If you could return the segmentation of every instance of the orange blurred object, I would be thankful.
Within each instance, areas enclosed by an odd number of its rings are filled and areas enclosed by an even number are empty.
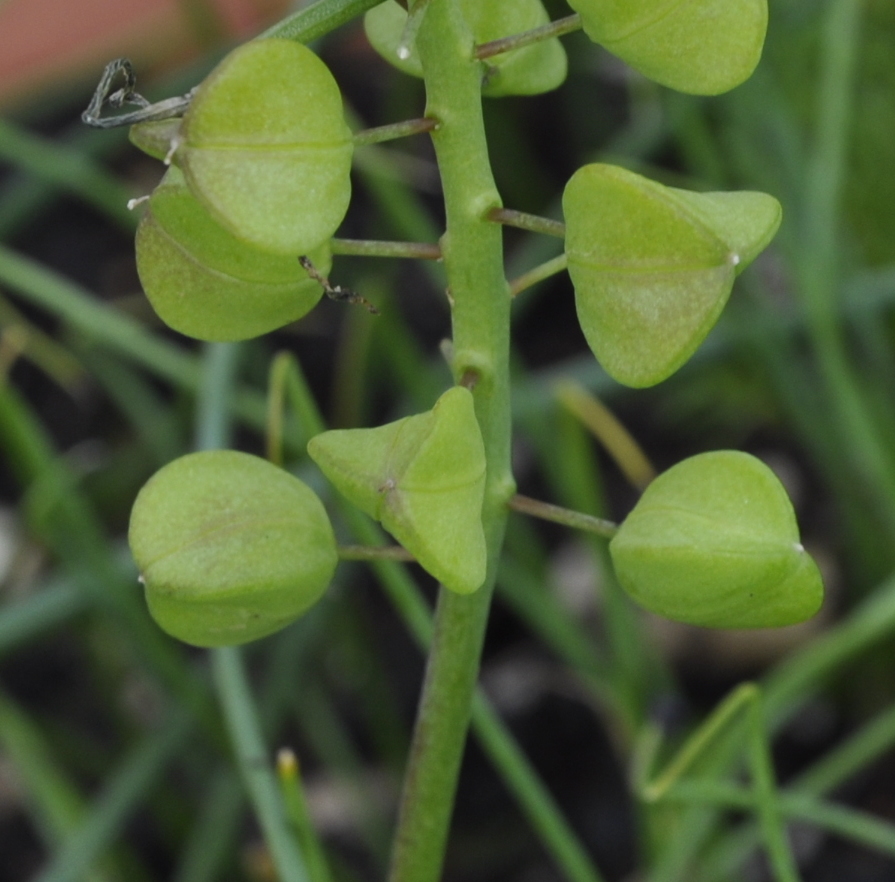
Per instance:
[[[7,107],[31,94],[82,80],[86,85],[95,83],[105,64],[114,58],[128,55],[139,66],[157,69],[169,63],[187,60],[212,44],[253,35],[284,13],[289,5],[288,0],[0,0],[0,107]]]

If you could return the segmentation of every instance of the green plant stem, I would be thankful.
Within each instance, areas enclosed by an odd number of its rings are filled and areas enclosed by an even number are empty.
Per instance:
[[[578,30],[582,27],[581,15],[576,13],[531,30],[475,46],[474,54],[477,59],[481,60],[546,40],[559,37]]]
[[[546,848],[570,882],[601,882],[602,877],[571,829],[550,794],[485,696],[478,690],[472,706],[472,724],[477,737]],[[433,632],[432,620],[425,601],[404,568],[394,561],[376,560],[370,565],[409,632],[423,650],[430,646]],[[290,394],[290,401],[298,417],[302,437],[313,436],[327,429],[297,364],[290,353],[280,353],[276,363],[288,362],[292,365],[286,385]],[[353,534],[361,541],[371,545],[383,542],[382,531],[355,508],[344,505],[343,514]],[[588,644],[581,650],[586,654],[594,649]]]
[[[613,522],[559,506],[516,494],[508,502],[508,507],[517,512],[567,526],[571,528],[586,531],[605,538],[610,538],[618,532],[618,525]]]
[[[445,195],[446,231],[441,241],[453,309],[453,373],[456,381],[471,374],[478,378],[472,393],[486,453],[487,477],[482,517],[488,551],[488,570],[485,584],[473,595],[463,596],[440,590],[434,631],[401,803],[389,877],[392,882],[435,882],[439,879],[478,670],[481,648],[504,534],[507,501],[515,490],[510,467],[511,430],[509,370],[510,296],[504,275],[501,230],[486,219],[487,211],[501,206],[489,163],[482,113],[480,67],[472,57],[473,42],[455,0],[440,0],[429,5],[417,39],[427,90],[426,114],[441,123],[432,134]]]
[[[250,687],[238,647],[222,647],[212,651],[211,658],[213,676],[234,745],[237,764],[277,871],[279,882],[310,882],[303,861],[289,828],[277,781],[271,769]]]
[[[62,623],[85,609],[88,604],[87,598],[73,581],[66,579],[46,584],[23,600],[5,603],[0,613],[0,657],[42,632]]]
[[[182,752],[193,722],[188,713],[177,709],[158,731],[146,736],[123,762],[93,804],[92,809],[78,829],[73,832],[45,869],[35,878],[35,882],[78,882],[94,861],[114,840],[139,802],[157,781],[168,763]]]
[[[298,761],[293,751],[287,748],[279,750],[277,758],[277,771],[284,803],[289,819],[301,845],[302,850],[308,865],[308,872],[312,882],[332,882],[332,877],[326,857],[313,825],[305,797]]]
[[[359,147],[387,142],[416,134],[424,133],[433,131],[437,125],[437,120],[423,117],[366,129],[355,133],[353,137],[354,146]]]
[[[319,0],[285,18],[262,33],[258,38],[278,38],[291,39],[305,43],[309,43],[324,36],[340,26],[347,23],[382,1],[383,0]]]
[[[543,263],[513,280],[510,284],[510,295],[515,298],[518,294],[539,283],[567,269],[568,263],[567,255],[563,253]]]
[[[639,788],[646,802],[660,801],[670,789],[706,752],[708,746],[731,728],[732,721],[745,711],[748,745],[749,763],[754,785],[754,793],[749,807],[756,813],[769,858],[778,882],[798,882],[798,871],[787,841],[780,814],[777,791],[772,761],[765,731],[760,689],[755,684],[745,683],[731,693],[685,743],[679,752],[661,775],[649,783],[641,781]],[[646,754],[641,753],[641,764],[646,758]],[[659,741],[651,740],[654,749]]]
[[[210,650],[212,673],[235,753],[238,769],[253,806],[280,880],[284,882],[309,882],[304,863],[290,831],[277,780],[270,765],[258,713],[239,647],[222,647]],[[197,404],[196,427],[196,447],[200,450],[220,449],[228,443],[231,429],[228,399],[234,385],[239,349],[235,344],[218,343],[207,345],[204,350],[202,380]]]
[[[380,546],[366,546],[353,545],[349,546],[339,546],[338,553],[340,560],[355,561],[390,560],[396,561],[411,562],[415,561],[414,556],[404,548],[398,545]]]
[[[772,757],[765,732],[760,693],[756,688],[754,700],[747,709],[751,734],[749,738],[749,752],[751,769],[754,779],[756,810],[760,827],[771,866],[778,882],[797,882],[801,878],[787,839],[785,827],[782,821]]]
[[[600,443],[612,458],[632,485],[641,491],[656,477],[656,471],[638,443],[612,412],[580,384],[572,380],[565,379],[556,384],[555,394],[559,403],[583,425]]]
[[[440,260],[442,256],[440,247],[436,244],[409,242],[370,240],[354,240],[333,238],[330,242],[332,255],[367,256],[435,260]]]
[[[805,821],[813,825],[889,855],[895,855],[895,829],[893,825],[861,811],[831,803],[803,793],[782,792],[777,795],[778,808],[788,819]],[[689,805],[696,804],[713,805],[733,810],[750,811],[754,809],[755,797],[753,792],[743,786],[727,782],[709,781],[686,781],[676,785],[667,793],[666,800]]]
[[[507,209],[499,206],[489,209],[486,215],[487,220],[497,223],[529,231],[543,234],[559,238],[565,238],[565,224],[559,221],[511,209]]]
[[[137,218],[127,208],[127,202],[134,194],[129,188],[85,154],[41,138],[5,120],[0,120],[0,158],[80,198],[90,205],[104,213],[126,231],[131,232],[136,228]]]

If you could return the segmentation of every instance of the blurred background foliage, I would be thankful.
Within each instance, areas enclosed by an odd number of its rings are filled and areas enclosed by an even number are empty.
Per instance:
[[[829,594],[823,612],[807,625],[768,633],[707,632],[660,622],[637,612],[616,590],[602,544],[512,518],[483,668],[483,688],[569,822],[579,847],[563,854],[496,757],[498,740],[479,714],[464,769],[445,880],[723,880],[767,878],[744,806],[643,810],[624,783],[639,737],[660,725],[675,742],[743,678],[762,682],[780,780],[793,801],[794,845],[806,880],[888,880],[895,874],[895,313],[895,9],[890,0],[773,0],[765,60],[752,80],[725,96],[703,100],[670,93],[639,78],[579,34],[567,38],[570,79],[552,95],[485,102],[495,175],[507,206],[558,218],[561,188],[577,166],[596,160],[621,163],[679,187],[764,189],[783,201],[786,221],[773,247],[740,279],[724,318],[688,366],[654,390],[628,391],[606,379],[583,344],[567,278],[559,276],[521,294],[515,308],[516,471],[522,492],[618,520],[637,497],[616,460],[589,435],[555,384],[571,380],[598,396],[633,434],[659,470],[701,450],[736,447],[758,454],[779,473],[795,501],[806,544],[822,565]],[[148,618],[124,541],[130,503],[157,467],[196,446],[214,425],[240,449],[262,453],[268,368],[276,351],[294,352],[330,426],[370,425],[430,405],[449,380],[439,349],[449,320],[437,266],[340,258],[331,276],[378,304],[382,316],[326,301],[295,327],[236,347],[201,347],[161,328],[142,296],[134,267],[130,198],[150,192],[162,168],[127,145],[125,131],[88,131],[78,121],[105,60],[127,52],[143,63],[141,85],[152,99],[187,92],[231,44],[283,11],[277,4],[172,0],[142,29],[127,4],[89,9],[56,0],[8,0],[0,5],[0,59],[12,57],[2,40],[35,38],[16,69],[3,72],[0,173],[0,880],[267,880],[273,872],[230,755],[205,656],[167,639]],[[300,757],[308,807],[337,879],[381,879],[423,663],[412,625],[414,588],[402,570],[342,565],[327,599],[295,626],[246,650],[269,750],[289,745]],[[339,235],[436,241],[441,225],[437,170],[425,138],[357,152],[354,205]],[[358,129],[420,115],[423,87],[384,64],[353,25],[334,33],[317,47],[340,81]],[[558,253],[558,242],[507,230],[507,272],[513,278]],[[287,423],[288,465],[327,494],[300,450],[301,425]],[[431,600],[434,586],[411,568],[417,587]],[[73,51],[40,37],[68,32]],[[561,0],[551,0],[552,17],[569,14]],[[712,774],[731,774],[721,754]]]

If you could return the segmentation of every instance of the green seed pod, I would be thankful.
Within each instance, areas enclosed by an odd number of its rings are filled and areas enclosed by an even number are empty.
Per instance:
[[[768,15],[767,0],[621,0],[569,0],[569,5],[582,15],[584,29],[588,36],[650,79],[681,92],[708,95],[723,93],[744,82],[752,73],[760,60],[766,32]]]
[[[183,120],[181,131],[183,142],[176,151],[176,160],[183,170],[190,189],[218,221],[238,237],[267,251],[295,256],[308,253],[331,237],[346,213],[350,197],[350,169],[353,150],[352,134],[344,121],[340,90],[328,69],[310,49],[292,40],[268,39],[248,42],[230,53],[200,85]]]
[[[667,187],[612,165],[594,164],[578,169],[566,186],[562,202],[567,226],[565,245],[569,271],[574,287],[579,321],[589,345],[607,372],[621,383],[634,387],[651,386],[665,379],[689,359],[718,318],[732,290],[734,279],[769,243],[780,224],[783,209],[775,198],[759,192],[695,193]]]
[[[142,122],[131,126],[129,130],[129,139],[132,144],[148,155],[160,160],[165,160],[180,139],[181,118],[166,119]]]
[[[651,611],[674,620],[707,627],[730,628],[778,627],[803,621],[815,614],[823,601],[823,584],[815,563],[802,547],[793,509],[785,491],[773,472],[755,457],[736,451],[719,451],[697,455],[678,464],[652,481],[609,545],[610,552],[620,584],[637,603]]]
[[[201,340],[230,341],[256,337],[301,318],[315,306],[323,294],[320,284],[307,276],[295,256],[274,255],[246,244],[217,223],[188,189],[179,170],[171,168],[153,194],[147,211],[141,221],[136,236],[137,269],[145,292],[160,318],[176,331]],[[323,245],[310,255],[321,273],[327,273],[330,265],[329,249]]]
[[[482,93],[490,97],[539,94],[556,88],[566,79],[567,61],[565,51],[557,37],[486,59],[487,68]],[[549,23],[549,16],[540,0],[462,0],[460,4],[476,43],[484,43]],[[387,0],[365,13],[364,25],[370,43],[383,58],[406,73],[422,77],[422,66],[414,44],[409,47],[410,53],[406,58],[398,54],[407,18],[407,11],[394,0]]]
[[[462,594],[474,592],[485,580],[487,555],[481,517],[485,478],[485,452],[470,393],[465,387],[455,387],[443,394],[432,410],[371,429],[337,430],[323,433],[310,440],[307,451],[328,478],[345,497],[384,526],[417,559],[421,566],[448,588]]]
[[[131,516],[128,540],[144,584],[149,609],[156,622],[172,636],[196,646],[234,645],[257,639],[285,627],[318,601],[332,578],[337,562],[336,542],[327,516],[316,495],[299,480],[263,459],[234,451],[210,451],[187,455],[165,466],[150,479],[137,496]]]

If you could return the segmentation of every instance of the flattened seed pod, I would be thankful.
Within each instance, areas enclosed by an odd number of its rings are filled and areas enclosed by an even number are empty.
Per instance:
[[[171,168],[153,194],[147,211],[141,221],[136,236],[137,269],[144,291],[160,318],[172,329],[200,340],[229,341],[254,338],[303,317],[318,303],[323,292],[319,283],[308,277],[295,256],[276,255],[258,249],[235,236],[215,221],[188,189],[179,170]],[[330,264],[328,247],[323,245],[310,255],[324,275]]]
[[[755,457],[739,451],[718,451],[698,455],[679,463],[652,481],[609,545],[619,583],[640,606],[676,621],[716,628],[755,628],[784,626],[803,621],[815,614],[823,601],[823,585],[817,567],[800,543],[795,516],[786,492],[772,471]]]
[[[485,481],[485,454],[481,433],[475,417],[471,392],[462,387],[455,387],[443,394],[432,410],[371,429],[335,430],[316,435],[308,444],[308,452],[327,477],[345,497],[384,526],[418,560],[421,566],[448,588],[459,593],[472,593],[484,583],[487,558],[481,515]]]
[[[779,226],[783,211],[775,198],[758,192],[694,193],[667,187],[612,165],[594,164],[579,169],[568,182],[562,199],[567,231],[565,245],[580,324],[591,349],[608,373],[620,382],[633,387],[652,386],[669,376],[693,354],[721,313],[731,291],[735,277],[768,244]]]
[[[767,0],[569,0],[569,5],[581,14],[585,31],[592,40],[600,44],[652,80],[682,92],[696,94],[719,94],[737,86],[749,77],[759,62],[765,38],[768,17]]]
[[[331,581],[337,562],[335,538],[321,502],[307,486],[283,470],[260,458],[233,451],[210,451],[187,455],[165,466],[150,479],[137,496],[131,516],[128,540],[143,581],[150,613],[160,626],[174,637],[197,646],[232,645],[258,639],[288,625],[317,601]]]
[[[352,135],[344,120],[340,91],[328,68],[309,48],[290,40],[267,39],[248,42],[230,53],[199,87],[184,118],[180,132],[182,140],[174,158],[183,170],[190,189],[218,221],[236,236],[264,250],[295,256],[308,253],[331,237],[346,213],[351,192],[349,175],[353,150]]]
[[[483,94],[490,97],[539,94],[557,88],[565,79],[567,72],[567,58],[560,41],[555,38],[489,58],[486,63],[489,71],[483,85]],[[548,23],[550,19],[540,0],[461,0],[461,6],[476,42],[483,43],[514,33],[520,33]],[[422,77],[422,66],[415,46],[410,46],[410,54],[405,58],[397,55],[408,16],[406,10],[394,0],[388,0],[365,13],[364,25],[370,43],[384,59],[410,75]]]

